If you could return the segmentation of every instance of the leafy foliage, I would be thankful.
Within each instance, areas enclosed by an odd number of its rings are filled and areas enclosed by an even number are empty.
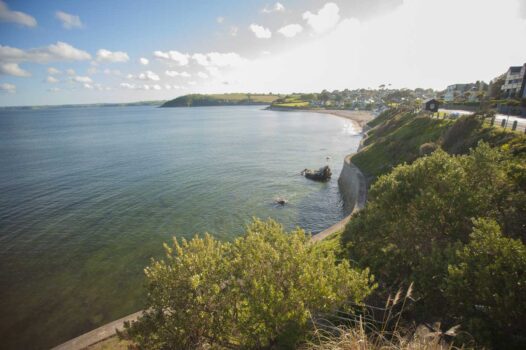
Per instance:
[[[472,218],[482,218],[496,221],[502,228],[504,237],[518,239],[516,244],[526,241],[526,195],[524,164],[522,159],[513,155],[509,148],[492,148],[483,143],[467,155],[453,156],[439,149],[429,156],[417,159],[412,165],[403,164],[397,167],[388,175],[381,176],[370,189],[368,206],[349,223],[342,237],[342,243],[348,248],[349,259],[358,261],[361,265],[370,267],[385,291],[415,281],[415,295],[418,300],[416,314],[425,319],[441,318],[446,320],[460,318],[469,326],[470,314],[466,314],[464,309],[459,309],[455,312],[451,307],[457,301],[444,291],[448,284],[449,265],[455,265],[458,259],[467,259],[469,255],[456,255],[458,251],[471,242]],[[505,291],[494,283],[469,284],[471,289],[484,284],[487,295],[494,295],[502,300],[508,298],[510,291]],[[474,308],[477,301],[466,296],[466,308]],[[523,308],[521,317],[526,318]],[[504,249],[498,253],[507,254]],[[508,256],[502,259],[516,259]],[[503,267],[497,264],[494,269]],[[490,323],[491,317],[484,320]]]
[[[507,343],[509,348],[514,347],[518,348],[526,343],[526,336],[522,333],[526,326],[526,247],[521,241],[504,237],[498,224],[492,220],[481,219],[474,222],[475,226],[471,235],[469,243],[457,251],[455,263],[448,266],[448,275],[445,281],[446,295],[457,315],[461,315],[460,321],[467,320],[467,326],[473,333],[481,338],[497,339],[498,343]]]
[[[155,261],[145,270],[148,282],[149,298],[148,309],[138,322],[127,326],[127,335],[143,349],[195,349],[206,345],[230,348],[257,349],[273,347],[290,347],[303,338],[309,329],[311,320],[321,313],[332,312],[345,305],[349,298],[355,303],[359,303],[373,290],[372,281],[368,271],[352,269],[346,260],[336,265],[334,253],[316,248],[302,230],[298,229],[287,234],[279,224],[271,220],[264,222],[257,220],[247,227],[245,235],[231,243],[218,241],[208,235],[179,243],[175,238],[172,247],[165,245],[167,255],[165,260]]]

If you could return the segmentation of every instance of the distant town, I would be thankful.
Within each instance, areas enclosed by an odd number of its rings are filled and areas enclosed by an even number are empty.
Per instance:
[[[479,81],[467,83],[456,83],[448,86],[442,91],[421,88],[411,89],[392,89],[390,84],[383,84],[374,89],[372,88],[340,91],[336,90],[332,92],[325,90],[318,94],[293,94],[277,99],[272,106],[280,108],[323,108],[373,110],[380,112],[398,104],[408,104],[433,98],[437,100],[443,108],[474,111],[484,109],[493,109],[497,112],[518,116],[526,117],[526,63],[521,66],[510,66],[507,71],[489,82]]]

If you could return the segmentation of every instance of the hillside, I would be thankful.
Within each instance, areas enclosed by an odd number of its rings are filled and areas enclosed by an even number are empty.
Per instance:
[[[384,304],[374,302],[390,299],[402,286],[412,290],[414,303],[402,318],[407,322],[416,324],[440,322],[444,329],[457,326],[464,334],[457,334],[456,344],[476,344],[475,348],[482,347],[490,348],[523,349],[526,343],[523,333],[526,317],[526,229],[526,138],[522,132],[512,132],[488,125],[483,114],[451,119],[436,119],[410,110],[397,109],[388,111],[369,123],[370,129],[361,151],[352,157],[352,161],[365,173],[370,185],[366,207],[351,219],[341,237],[341,250],[347,251],[347,257],[361,268],[369,268],[379,286],[370,301],[378,307]]]
[[[363,149],[353,157],[353,161],[364,173],[370,182],[379,176],[387,173],[397,165],[405,163],[411,163],[419,157],[428,153],[439,147],[451,154],[465,154],[481,140],[487,142],[492,146],[498,146],[508,143],[513,143],[524,139],[523,135],[498,128],[492,128],[485,124],[482,116],[465,116],[455,120],[451,119],[436,119],[401,108],[388,110],[367,124],[371,128],[363,142]]]
[[[266,94],[229,93],[231,94],[192,94],[178,97],[172,100],[166,102],[160,107],[189,107],[212,106],[224,106],[247,105],[268,105],[280,97],[278,96],[280,95]]]

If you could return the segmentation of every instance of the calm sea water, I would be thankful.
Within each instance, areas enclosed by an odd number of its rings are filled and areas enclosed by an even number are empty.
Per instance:
[[[0,111],[0,338],[4,349],[44,349],[140,309],[144,290],[143,268],[151,257],[162,257],[162,243],[174,237],[190,237],[197,233],[209,232],[222,239],[228,240],[240,234],[253,216],[277,219],[288,229],[299,226],[315,234],[345,216],[336,181],[345,155],[356,150],[360,139],[348,120],[310,113],[266,111],[259,107],[221,107],[170,109],[146,107],[94,107]],[[335,175],[329,183],[318,183],[307,180],[299,175],[303,168],[324,166],[328,161]],[[288,198],[289,204],[283,207],[273,204],[277,196]]]

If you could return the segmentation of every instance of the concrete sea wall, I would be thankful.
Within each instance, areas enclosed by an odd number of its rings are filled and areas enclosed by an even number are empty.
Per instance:
[[[344,161],[344,163],[338,182],[339,187],[344,203],[344,209],[347,214],[351,214],[364,208],[367,196],[367,189],[365,177],[358,167],[352,163],[352,156],[347,156]]]

